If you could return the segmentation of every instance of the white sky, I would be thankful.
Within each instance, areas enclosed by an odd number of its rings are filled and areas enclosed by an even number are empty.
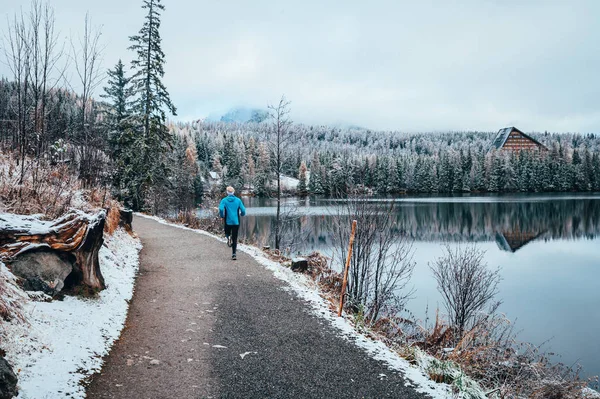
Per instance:
[[[284,94],[292,101],[292,118],[298,122],[357,125],[372,128],[412,131],[449,130],[497,130],[503,126],[515,125],[525,131],[563,131],[600,132],[600,1],[489,0],[455,1],[312,1],[236,1],[162,0],[166,7],[161,33],[167,59],[165,83],[179,112],[177,119],[192,120],[235,106],[264,107]],[[129,36],[137,33],[144,19],[140,0],[52,0],[58,25],[64,36],[81,31],[85,13],[89,11],[95,24],[102,25],[105,67],[112,67],[120,57],[129,62],[133,53],[126,50]],[[21,7],[29,8],[29,0],[0,0],[0,30],[6,31],[6,18]],[[6,67],[0,64],[0,75],[7,75]]]

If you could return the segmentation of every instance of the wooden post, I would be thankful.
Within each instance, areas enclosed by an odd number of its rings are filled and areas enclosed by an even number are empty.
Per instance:
[[[353,219],[352,226],[351,235],[350,237],[348,253],[344,271],[343,282],[341,289],[340,301],[338,313],[339,318],[342,314],[344,299],[348,276],[349,268],[351,259],[354,240],[357,223],[357,221]]]

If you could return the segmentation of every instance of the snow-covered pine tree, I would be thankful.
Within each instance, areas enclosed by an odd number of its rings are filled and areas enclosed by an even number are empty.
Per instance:
[[[256,145],[254,139],[251,137],[245,150],[246,156],[246,162],[243,169],[244,173],[244,186],[250,190],[256,174],[255,151]]]
[[[307,187],[307,167],[304,161],[302,161],[300,165],[298,176],[299,182],[297,188],[297,194],[300,196],[305,196],[308,194]]]
[[[142,8],[147,10],[144,23],[138,34],[130,37],[132,44],[129,49],[135,52],[137,57],[132,62],[133,75],[131,79],[131,85],[134,98],[132,105],[134,127],[136,134],[137,148],[142,152],[138,155],[141,159],[142,168],[138,177],[139,181],[137,185],[139,191],[134,198],[133,207],[137,209],[141,208],[145,192],[150,186],[159,184],[165,181],[167,173],[165,167],[164,157],[171,145],[172,138],[166,125],[166,111],[176,116],[176,109],[172,102],[165,86],[162,81],[164,74],[165,55],[161,48],[160,25],[160,13],[165,9],[160,0],[143,0]]]
[[[592,186],[594,191],[600,191],[600,154],[596,151],[592,157],[592,164],[591,168],[593,176]]]
[[[324,189],[322,183],[322,170],[320,161],[319,156],[316,151],[313,155],[310,165],[311,166],[310,173],[310,177],[308,185],[308,191],[312,194],[316,195],[320,195],[324,193]]]
[[[501,158],[496,153],[492,157],[490,165],[490,172],[488,182],[487,190],[491,192],[498,192],[502,187],[501,177],[502,173],[502,165],[503,163]]]
[[[256,172],[254,180],[254,189],[257,195],[263,196],[269,193],[270,188],[269,184],[271,164],[270,156],[268,148],[265,143],[259,143],[258,148],[258,158],[256,168]]]
[[[388,163],[386,157],[377,157],[375,169],[376,177],[376,190],[378,194],[385,194],[388,192],[389,178],[389,168]]]
[[[405,165],[405,160],[401,159],[397,159],[396,164],[396,175],[391,178],[395,179],[398,190],[403,190],[406,188],[405,173],[406,166]]]
[[[124,65],[120,59],[114,68],[107,71],[108,78],[106,87],[104,87],[104,94],[101,94],[100,97],[106,99],[110,106],[106,115],[106,123],[111,131],[111,135],[124,129],[125,123],[127,119],[131,114],[131,89],[129,85],[130,79],[125,75]]]

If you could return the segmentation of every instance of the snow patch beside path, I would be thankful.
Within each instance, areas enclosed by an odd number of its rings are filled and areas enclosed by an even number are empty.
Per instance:
[[[135,277],[139,266],[140,241],[132,237],[120,228],[111,237],[106,240],[99,253],[100,266],[107,286],[96,298],[87,298],[65,297],[64,301],[40,302],[29,301],[25,303],[23,312],[29,324],[5,323],[0,331],[0,345],[7,353],[6,357],[18,374],[19,382],[19,399],[69,398],[85,398],[85,388],[81,384],[83,379],[100,370],[103,361],[102,357],[108,353],[114,342],[119,337],[125,322],[130,300],[133,294]],[[7,268],[1,267],[0,272],[10,273]]]
[[[383,342],[371,339],[356,331],[352,324],[345,318],[341,318],[331,312],[324,299],[320,296],[315,283],[305,275],[295,273],[280,264],[269,259],[257,248],[239,243],[237,249],[253,257],[257,262],[267,268],[279,279],[286,282],[295,293],[311,305],[313,314],[326,320],[337,329],[340,336],[361,348],[373,358],[385,362],[391,370],[399,371],[407,381],[405,385],[414,387],[416,392],[430,395],[434,399],[448,399],[453,397],[450,385],[433,382],[422,369],[413,366],[406,360],[386,346]],[[208,236],[222,242],[226,242],[225,239],[202,230],[198,230],[167,222],[163,218],[136,213],[137,216],[151,219],[163,224]]]

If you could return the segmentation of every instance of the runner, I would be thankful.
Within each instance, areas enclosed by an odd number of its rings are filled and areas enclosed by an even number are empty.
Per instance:
[[[227,196],[221,200],[219,208],[220,217],[224,219],[224,228],[227,239],[228,246],[232,247],[232,260],[236,260],[236,253],[238,234],[240,221],[239,216],[245,216],[246,212],[245,208],[241,200],[234,195],[235,191],[233,187],[229,186],[226,190]]]

